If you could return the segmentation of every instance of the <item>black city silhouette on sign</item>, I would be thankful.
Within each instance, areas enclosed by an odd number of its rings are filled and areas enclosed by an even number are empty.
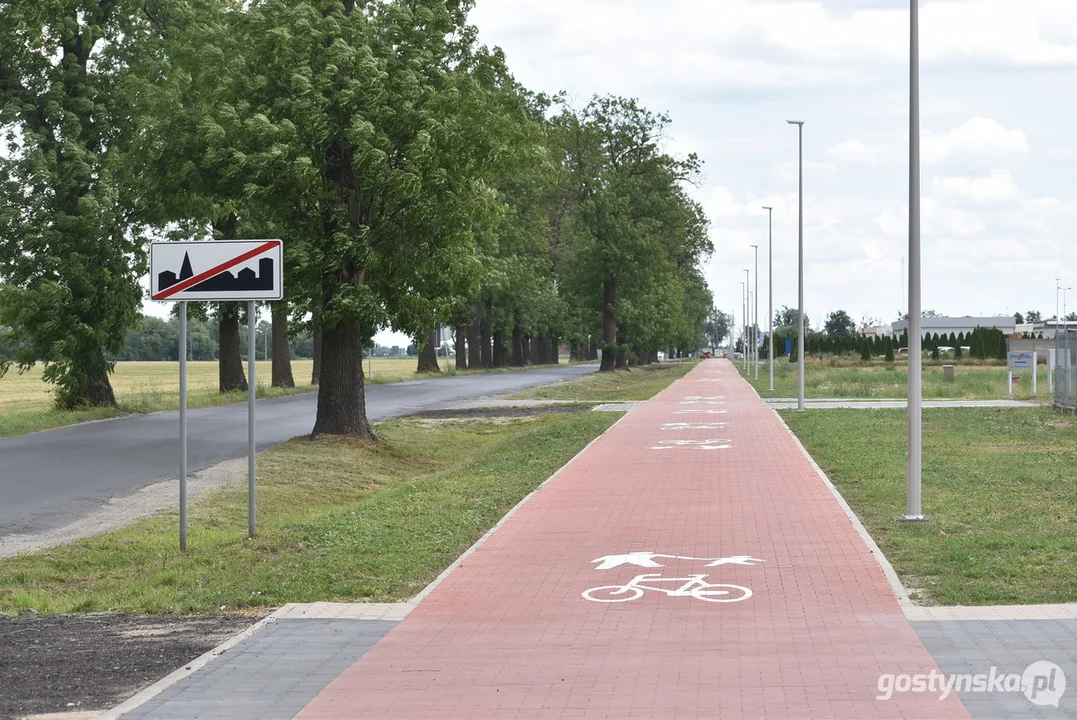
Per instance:
[[[270,258],[263,258],[258,263],[259,270],[257,274],[249,268],[244,268],[234,275],[229,271],[225,271],[182,291],[189,293],[209,292],[272,291],[274,287],[274,261]],[[165,271],[158,274],[158,291],[162,291],[194,276],[188,254],[185,254],[179,275],[171,271]]]

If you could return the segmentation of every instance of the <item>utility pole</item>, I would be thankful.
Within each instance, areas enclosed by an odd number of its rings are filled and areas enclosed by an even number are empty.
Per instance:
[[[921,335],[922,313],[921,293],[920,128],[919,97],[919,0],[910,0],[910,108],[909,143],[910,159],[909,186],[909,227],[908,384],[907,510],[903,521],[922,521],[926,519],[922,511],[922,339]]]
[[[768,224],[769,228],[768,241],[768,329],[769,351],[768,355],[769,375],[769,391],[774,392],[774,343],[773,320],[773,238],[772,221],[773,207],[764,207],[768,212]]]
[[[805,363],[804,359],[805,349],[804,289],[804,253],[803,230],[803,131],[804,121],[786,121],[790,124],[798,125],[798,144],[799,148],[798,173],[799,236],[798,253],[798,330],[798,411],[802,413],[805,409]]]

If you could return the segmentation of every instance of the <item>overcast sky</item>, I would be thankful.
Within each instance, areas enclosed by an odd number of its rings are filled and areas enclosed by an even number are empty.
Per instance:
[[[674,118],[669,147],[678,153],[698,152],[705,162],[705,182],[697,193],[710,219],[716,253],[705,271],[720,308],[740,314],[742,270],[753,266],[751,244],[760,243],[761,321],[766,323],[766,205],[774,205],[774,306],[796,305],[796,129],[785,120],[805,120],[805,305],[814,326],[830,310],[845,309],[858,321],[865,315],[895,321],[904,296],[902,266],[908,252],[908,0],[662,0],[479,0],[472,19],[485,43],[503,47],[517,79],[533,90],[568,92],[580,106],[595,93],[631,96]],[[956,315],[1005,314],[1039,308],[1047,318],[1055,313],[1055,277],[1077,288],[1072,238],[1077,212],[1077,3],[1073,0],[929,0],[921,4],[923,176],[923,308]]]
[[[785,120],[805,120],[805,184],[806,310],[816,327],[827,312],[843,308],[858,322],[866,316],[892,322],[903,305],[907,249],[908,163],[908,2],[904,0],[542,0],[479,0],[471,18],[485,43],[503,47],[517,79],[534,91],[566,91],[580,107],[595,93],[637,97],[649,108],[672,115],[670,150],[699,153],[705,162],[705,181],[696,193],[711,220],[715,254],[705,271],[719,307],[740,317],[742,270],[753,266],[751,244],[760,243],[761,321],[766,324],[766,205],[774,206],[774,306],[796,305],[796,129]],[[1039,308],[1047,318],[1055,313],[1055,278],[1077,288],[1073,238],[1077,216],[1077,2],[1073,0],[927,0],[921,9],[923,173],[923,308],[953,315],[1007,314]],[[379,342],[407,344],[404,337],[381,333]],[[1068,306],[1077,309],[1077,290]]]

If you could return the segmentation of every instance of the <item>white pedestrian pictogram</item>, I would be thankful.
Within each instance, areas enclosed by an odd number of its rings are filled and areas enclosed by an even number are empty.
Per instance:
[[[658,574],[643,574],[635,577],[626,584],[596,587],[583,591],[582,596],[590,601],[604,603],[627,602],[641,598],[648,590],[663,593],[670,597],[689,597],[709,602],[725,603],[742,601],[751,597],[753,593],[750,589],[736,585],[707,582],[707,575],[699,574],[676,578],[665,578]],[[682,583],[678,588],[656,587],[653,583]]]
[[[732,439],[709,439],[705,440],[662,440],[658,446],[651,447],[650,450],[668,450],[680,448],[684,448],[704,450],[719,450],[732,449]]]
[[[729,410],[701,409],[694,409],[690,410],[682,410],[673,412],[676,415],[700,414],[717,415],[721,415],[728,414]]]
[[[627,565],[634,565],[646,568],[665,567],[656,561],[656,558],[691,561],[707,561],[707,567],[714,567],[723,565],[732,564],[752,566],[763,562],[765,560],[743,555],[715,558],[703,558],[662,554],[644,551],[638,551],[625,554],[604,556],[591,561],[600,564],[594,569],[599,570],[608,570]]]
[[[691,430],[716,430],[726,428],[728,423],[664,423],[662,429],[664,431]]]

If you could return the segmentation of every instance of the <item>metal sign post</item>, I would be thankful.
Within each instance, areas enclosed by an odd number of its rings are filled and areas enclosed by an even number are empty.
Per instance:
[[[179,309],[179,409],[181,454],[180,459],[180,520],[179,543],[181,551],[185,551],[187,544],[187,350],[188,346],[187,335],[187,302],[180,302]]]
[[[248,305],[248,453],[248,530],[249,538],[255,537],[256,531],[256,491],[255,487],[256,475],[256,364],[256,304],[253,300]]]
[[[150,262],[150,298],[157,301],[179,302],[180,336],[180,519],[179,544],[182,552],[187,546],[187,301],[248,301],[248,534],[252,539],[256,533],[256,423],[257,301],[273,301],[283,299],[283,249],[281,240],[212,241],[151,243]]]

